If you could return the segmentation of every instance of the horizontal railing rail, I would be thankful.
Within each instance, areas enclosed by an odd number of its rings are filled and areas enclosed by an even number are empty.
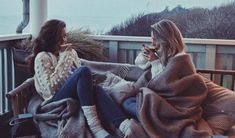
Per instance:
[[[233,90],[234,90],[235,74],[235,70],[217,70],[201,69],[197,69],[197,72],[202,74],[203,75],[207,74],[209,75],[208,78],[213,81],[215,82],[219,82],[220,87],[221,86],[225,86],[230,89]],[[227,81],[229,80],[229,84],[225,82]],[[217,78],[219,77],[220,79]],[[225,83],[227,84],[224,84]]]

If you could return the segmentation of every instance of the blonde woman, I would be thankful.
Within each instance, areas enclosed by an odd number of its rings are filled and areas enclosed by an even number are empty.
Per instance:
[[[181,34],[179,30],[175,24],[172,21],[165,19],[159,22],[152,25],[151,28],[151,34],[152,42],[151,46],[145,45],[143,45],[144,47],[140,53],[137,57],[135,61],[135,64],[141,68],[145,70],[149,68],[150,68],[151,72],[151,79],[155,77],[160,73],[163,71],[169,60],[170,58],[185,54],[184,47],[185,47],[182,38]],[[123,104],[125,110],[126,109],[132,116],[136,116],[136,101],[135,97],[130,97],[132,98],[128,98]],[[136,87],[140,88],[141,87],[145,85],[139,85],[140,82],[138,82],[138,86],[136,83]],[[150,79],[146,81],[146,82],[150,81]]]
[[[122,104],[126,112],[128,112],[131,117],[138,118],[149,137],[171,137],[175,138],[180,137],[211,137],[212,132],[208,124],[202,118],[202,105],[207,95],[207,88],[201,76],[196,73],[196,70],[190,56],[185,53],[185,45],[183,41],[181,33],[175,23],[167,19],[164,19],[151,26],[152,45],[151,47],[145,46],[136,60],[136,64],[146,68],[145,63],[150,64],[150,71],[148,68],[146,71],[137,81],[134,85],[136,89],[136,96],[127,98]]]

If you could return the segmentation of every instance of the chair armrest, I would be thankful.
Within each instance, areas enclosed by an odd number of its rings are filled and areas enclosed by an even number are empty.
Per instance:
[[[14,89],[10,91],[6,94],[6,96],[10,102],[11,104],[14,116],[19,115],[17,114],[25,113],[27,112],[27,108],[29,101],[30,100],[32,96],[35,91],[34,90],[34,80],[33,78],[29,78],[20,85]]]

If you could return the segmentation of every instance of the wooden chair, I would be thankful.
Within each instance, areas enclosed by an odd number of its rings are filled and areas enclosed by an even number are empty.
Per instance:
[[[16,116],[19,114],[26,113],[27,113],[27,107],[30,100],[34,93],[35,94],[36,92],[34,86],[34,80],[33,78],[29,78],[20,85],[6,94],[6,96],[9,100],[13,111],[13,115]]]

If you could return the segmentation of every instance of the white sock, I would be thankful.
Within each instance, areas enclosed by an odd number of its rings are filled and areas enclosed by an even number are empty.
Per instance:
[[[109,135],[109,133],[104,129],[103,128],[101,125],[100,121],[97,114],[96,106],[94,105],[92,106],[82,106],[83,111],[87,121],[88,125],[90,128],[90,129],[96,138],[103,138]]]
[[[131,122],[130,119],[125,119],[119,126],[119,130],[124,134],[126,134],[127,131],[130,126]]]

